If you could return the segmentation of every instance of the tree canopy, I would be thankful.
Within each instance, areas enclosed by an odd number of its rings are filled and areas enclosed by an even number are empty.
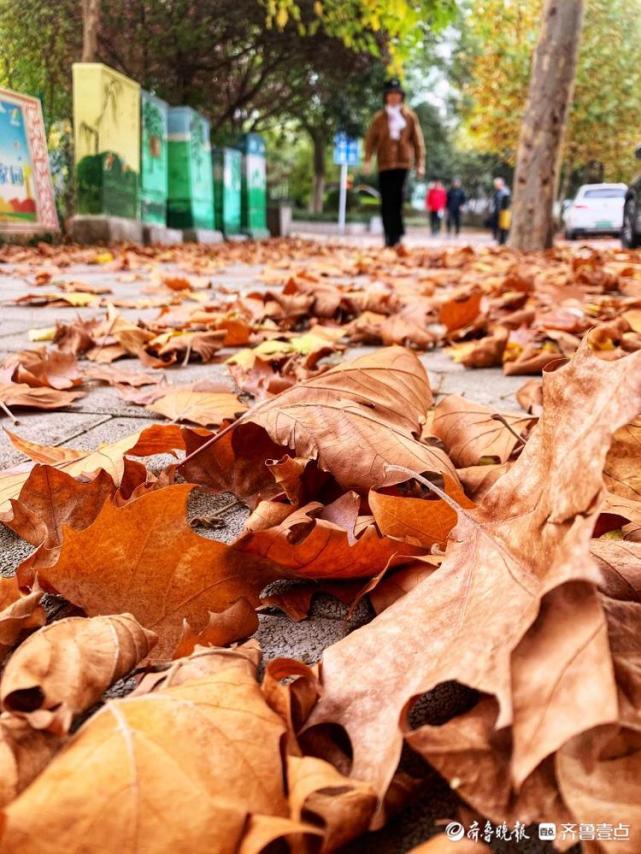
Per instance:
[[[585,20],[573,100],[565,136],[564,159],[566,172],[598,162],[606,179],[618,180],[628,179],[635,166],[631,153],[638,136],[635,118],[641,86],[641,65],[638,59],[638,47],[641,42],[641,0],[587,0]],[[458,58],[460,62],[466,137],[476,150],[493,153],[513,164],[527,93],[533,48],[536,44],[543,0],[471,0],[464,22],[464,33]]]

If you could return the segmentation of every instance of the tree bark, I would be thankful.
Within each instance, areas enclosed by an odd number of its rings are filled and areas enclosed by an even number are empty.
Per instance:
[[[325,178],[325,155],[326,143],[324,134],[316,131],[311,134],[313,143],[313,185],[311,199],[311,211],[314,213],[322,213],[324,202]]]
[[[554,234],[553,206],[557,188],[564,130],[573,92],[585,0],[546,0],[543,12],[541,32],[535,52],[527,102],[520,136],[515,177],[512,224],[509,245],[523,251],[539,250],[552,246]]]
[[[82,0],[83,34],[83,39],[82,62],[97,62],[97,47],[98,33],[100,21],[100,0]]]

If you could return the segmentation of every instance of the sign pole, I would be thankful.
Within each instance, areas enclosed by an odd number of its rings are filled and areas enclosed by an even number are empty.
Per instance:
[[[340,171],[339,211],[338,228],[340,235],[343,235],[345,231],[346,209],[347,170],[348,168],[346,163],[342,163]]]

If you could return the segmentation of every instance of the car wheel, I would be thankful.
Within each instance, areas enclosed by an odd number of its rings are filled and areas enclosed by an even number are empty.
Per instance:
[[[621,239],[622,245],[626,248],[634,249],[641,245],[641,239],[635,228],[635,222],[636,214],[634,200],[630,199],[624,204],[623,225],[621,235]]]

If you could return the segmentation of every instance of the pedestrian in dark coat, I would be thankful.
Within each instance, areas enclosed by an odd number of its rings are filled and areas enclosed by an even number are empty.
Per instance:
[[[425,161],[425,151],[422,133],[417,116],[404,102],[405,94],[398,79],[390,79],[385,85],[383,92],[385,107],[375,114],[365,139],[365,171],[370,172],[372,155],[376,153],[381,199],[381,208],[386,246],[394,246],[398,244],[405,232],[403,218],[404,187],[408,171],[413,163],[419,178],[424,175]]]
[[[457,237],[460,233],[461,217],[462,209],[466,201],[466,196],[459,178],[453,180],[452,184],[447,193],[447,204],[446,225],[448,236],[453,230]]]
[[[492,199],[491,215],[490,220],[494,238],[501,245],[506,243],[510,227],[511,213],[510,209],[511,201],[511,194],[503,178],[497,177],[494,181],[494,193]]]

